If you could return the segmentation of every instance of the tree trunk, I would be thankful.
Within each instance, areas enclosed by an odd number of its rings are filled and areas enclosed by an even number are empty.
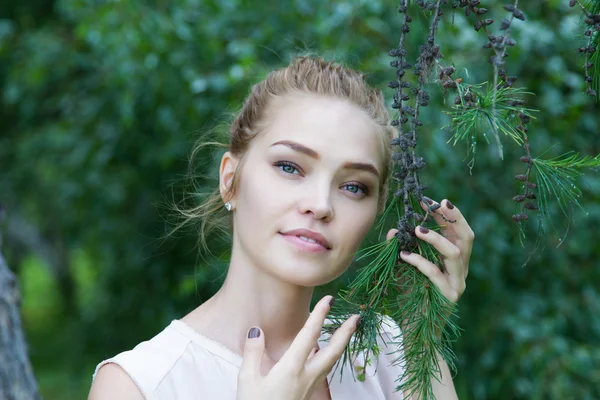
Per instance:
[[[20,304],[20,294],[15,276],[8,268],[1,252],[0,253],[0,399],[12,400],[39,399],[37,384],[28,358],[26,342],[22,330],[19,308]]]

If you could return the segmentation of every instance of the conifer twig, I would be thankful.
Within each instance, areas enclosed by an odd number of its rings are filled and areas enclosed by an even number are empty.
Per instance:
[[[600,43],[600,0],[589,0],[588,3],[590,10],[579,0],[569,0],[569,6],[572,7],[578,6],[584,13],[584,22],[587,26],[584,35],[588,38],[586,46],[578,48],[578,52],[585,54],[584,69],[584,79],[586,83],[586,91],[589,95],[598,99],[598,90],[600,90],[600,56],[598,50]]]

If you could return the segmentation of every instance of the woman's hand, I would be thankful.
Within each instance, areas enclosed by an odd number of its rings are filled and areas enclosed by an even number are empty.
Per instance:
[[[267,362],[271,362],[265,350],[265,338],[263,332],[257,328],[250,329],[245,345],[242,365],[238,377],[237,400],[243,400],[283,399],[296,400],[308,399],[317,386],[322,383],[337,361],[342,355],[352,335],[355,331],[359,315],[349,317],[331,337],[328,346],[317,352],[314,347],[321,334],[321,329],[330,307],[332,296],[325,296],[315,307],[309,318],[279,362],[275,363],[266,376],[261,376],[261,366],[264,354]]]
[[[446,199],[442,203],[441,207],[432,214],[434,219],[441,227],[441,234],[430,230],[423,231],[420,226],[416,227],[415,232],[417,237],[433,245],[443,257],[445,272],[441,271],[439,267],[418,254],[407,252],[401,252],[401,258],[406,262],[414,266],[425,275],[438,287],[442,294],[452,302],[456,304],[466,288],[466,280],[469,268],[469,263],[474,237],[474,233],[458,208]],[[429,206],[437,203],[433,200],[426,198],[432,202],[428,205],[421,202],[422,209],[427,210]],[[392,228],[387,235],[388,239],[395,235],[397,230]],[[440,213],[450,220],[457,220],[453,223],[445,222]]]

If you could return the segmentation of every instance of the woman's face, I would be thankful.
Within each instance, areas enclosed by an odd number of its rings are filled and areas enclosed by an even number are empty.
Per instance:
[[[278,278],[297,285],[313,287],[327,283],[342,274],[349,265],[360,244],[374,222],[377,210],[380,181],[384,160],[384,142],[370,118],[358,107],[340,99],[314,95],[290,95],[273,101],[267,118],[268,128],[252,140],[242,166],[238,189],[232,202],[235,208],[234,221],[234,250],[248,262]],[[225,154],[221,171],[222,182],[235,166],[235,158],[227,162]],[[321,235],[318,240],[322,244],[312,243],[311,235]]]

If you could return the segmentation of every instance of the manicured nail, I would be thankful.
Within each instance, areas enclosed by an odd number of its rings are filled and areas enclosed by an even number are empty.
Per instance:
[[[433,200],[425,196],[423,196],[423,199],[430,205],[434,204],[433,203]]]
[[[356,321],[356,329],[360,329],[358,328],[361,326],[362,318],[363,317],[359,316]]]
[[[454,205],[448,200],[446,200],[446,205],[448,209],[453,209],[454,207]]]
[[[331,309],[331,306],[332,308],[335,302],[335,297],[332,297],[329,303]]]
[[[412,253],[408,251],[404,250],[401,251],[402,255],[406,256],[410,256]]]
[[[251,328],[248,334],[248,338],[256,338],[260,336],[260,329],[256,327],[252,327],[254,328]]]
[[[422,234],[427,234],[429,231],[429,229],[425,227],[421,226],[420,225],[419,229]]]

